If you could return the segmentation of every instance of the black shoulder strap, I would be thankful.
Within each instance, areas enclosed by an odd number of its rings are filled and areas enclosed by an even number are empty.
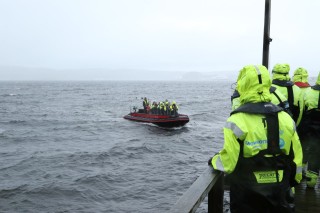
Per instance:
[[[280,154],[281,152],[279,144],[279,127],[278,112],[284,110],[280,107],[273,104],[269,102],[262,102],[260,103],[248,103],[241,106],[232,112],[231,111],[231,115],[236,113],[243,112],[253,114],[265,114],[266,116],[267,128],[267,133],[268,147],[267,149],[260,152],[262,155],[269,154],[275,155],[276,154]]]
[[[320,109],[320,85],[317,85],[317,84],[311,87],[311,88],[315,90],[319,91],[319,95],[318,104],[318,109]]]
[[[236,98],[240,97],[240,95],[238,91],[236,90],[234,90],[234,92],[231,97],[231,101]]]
[[[288,102],[291,109],[291,111],[293,106],[294,100],[293,87],[294,83],[292,81],[278,80],[276,79],[271,82],[274,84],[282,87],[286,87],[287,88],[288,98]]]
[[[277,93],[276,90],[278,88],[274,87],[271,86],[270,89],[270,93],[274,94],[276,98],[277,98],[279,102],[278,106],[282,107],[286,113],[287,112],[292,118],[293,116],[291,112],[289,104],[287,100],[283,101],[281,99]]]
[[[279,142],[279,126],[278,113],[272,113],[274,114],[269,114],[266,116],[267,126],[267,132],[268,146],[267,150],[268,154],[273,154],[271,155],[280,154],[281,152]]]
[[[267,149],[265,150],[260,151],[258,155],[263,156],[267,154],[275,156],[277,154],[281,154],[281,151],[279,141],[279,126],[278,113],[272,113],[266,115],[267,129]],[[239,139],[237,139],[240,145],[240,153],[239,157],[242,157],[243,155],[243,145],[244,147],[243,141],[242,141]]]
[[[270,93],[274,93],[277,88],[272,86],[271,86],[269,90]]]
[[[243,141],[238,138],[237,140],[240,146],[239,154],[239,158],[243,158],[243,152],[244,146],[243,148],[244,144]]]
[[[273,84],[284,87],[292,86],[295,84],[291,81],[281,80],[275,79],[272,81],[272,85]]]
[[[292,86],[288,86],[287,88],[288,96],[288,100],[290,108],[294,107],[293,106],[294,101],[293,88]]]
[[[312,89],[316,90],[320,90],[320,85],[315,85],[311,87]]]
[[[319,91],[318,104],[318,109],[320,109],[320,91]]]
[[[230,113],[232,114],[230,115],[241,112],[253,114],[271,114],[283,111],[283,108],[280,107],[275,105],[270,102],[262,102],[258,103],[247,103],[239,107]]]
[[[281,99],[275,91],[276,91],[276,87],[271,87],[270,89],[270,93],[274,94],[280,103],[280,106],[283,107],[284,105],[283,101]]]

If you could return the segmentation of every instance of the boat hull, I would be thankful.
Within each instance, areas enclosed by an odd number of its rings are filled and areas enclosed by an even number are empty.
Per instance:
[[[183,126],[187,123],[189,122],[189,118],[187,115],[181,114],[176,115],[178,116],[164,115],[151,114],[141,113],[128,113],[130,114],[124,116],[124,120],[125,119],[138,122],[150,123],[163,127],[178,127]]]

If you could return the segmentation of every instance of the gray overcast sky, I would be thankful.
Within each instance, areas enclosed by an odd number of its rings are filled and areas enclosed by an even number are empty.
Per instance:
[[[122,69],[180,71],[212,72],[217,71],[233,71],[237,73],[240,68],[247,64],[262,64],[262,45],[264,14],[264,0],[122,0],[0,0],[0,25],[1,29],[0,38],[1,45],[0,52],[0,66],[7,67],[47,68],[46,72],[62,70],[89,69]],[[276,63],[290,63],[292,71],[300,66],[305,67],[309,72],[311,76],[317,75],[320,69],[318,56],[320,48],[319,40],[320,36],[319,22],[320,18],[320,1],[314,0],[271,0],[271,36],[273,40],[270,46],[270,68]]]

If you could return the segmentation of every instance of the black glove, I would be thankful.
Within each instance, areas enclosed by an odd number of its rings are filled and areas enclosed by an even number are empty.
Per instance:
[[[208,161],[208,165],[212,166],[212,156]]]

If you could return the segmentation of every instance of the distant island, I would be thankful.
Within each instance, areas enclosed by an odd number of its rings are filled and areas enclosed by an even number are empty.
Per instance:
[[[207,72],[195,71],[188,71],[150,70],[128,69],[104,69],[100,68],[86,69],[59,69],[37,68],[28,67],[8,66],[0,66],[0,81],[224,81],[226,80],[235,82],[237,77],[238,71],[225,70],[205,71]],[[316,76],[310,76],[309,79],[311,86],[315,83]]]
[[[67,69],[61,70],[55,69],[22,67],[0,66],[0,74],[1,72],[0,80],[9,81],[61,81],[65,80],[69,81],[96,81],[102,80],[111,81],[153,81],[203,81],[226,80],[235,80],[237,73],[229,71],[203,72],[191,71],[193,72],[183,71],[174,71],[152,70],[124,69]]]

